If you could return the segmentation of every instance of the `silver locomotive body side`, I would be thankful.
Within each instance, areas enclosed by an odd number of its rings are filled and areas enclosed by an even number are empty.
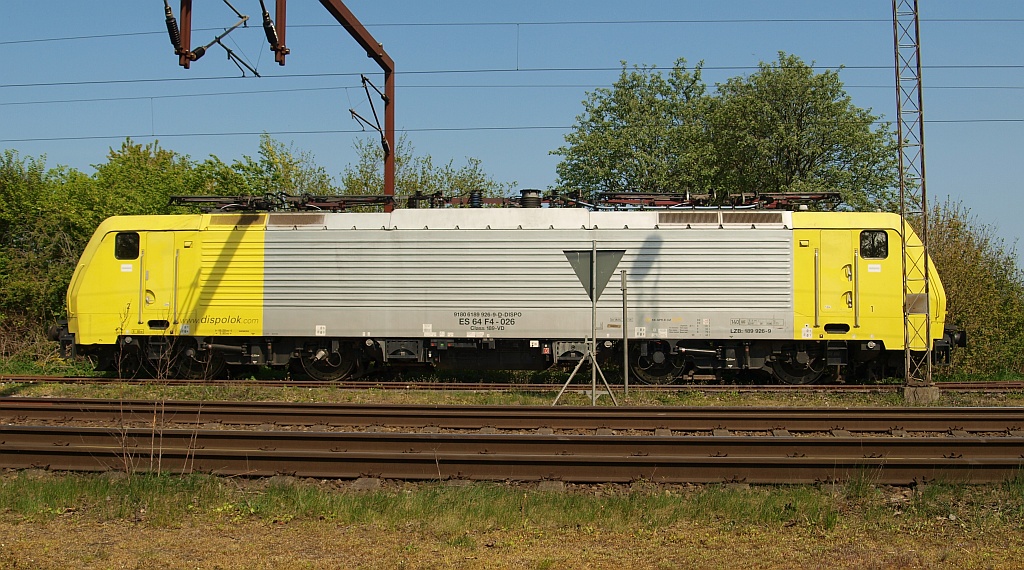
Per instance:
[[[624,252],[598,304],[597,338],[622,339],[620,271],[626,270],[630,313],[627,332],[631,339],[793,339],[793,252],[790,213],[776,211],[752,221],[743,211],[731,221],[720,212],[677,213],[531,209],[515,210],[450,209],[446,210],[403,210],[388,214],[270,214],[264,244],[264,335],[280,337],[466,339],[582,339],[591,335],[591,301],[565,252],[599,250]]]

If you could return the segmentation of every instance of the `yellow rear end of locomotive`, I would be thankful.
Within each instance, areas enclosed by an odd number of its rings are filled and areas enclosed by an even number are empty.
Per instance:
[[[905,350],[904,325],[903,238],[911,251],[922,251],[920,239],[907,224],[905,237],[900,216],[889,213],[815,213],[793,212],[794,282],[794,330],[796,339],[819,341],[876,341],[889,350]],[[909,286],[906,298],[910,309],[911,329],[920,333],[910,335],[912,350],[928,350],[933,344],[926,341],[923,295],[924,256],[907,253],[906,262]],[[933,264],[929,264],[929,306],[932,339],[941,338],[946,314],[945,294]]]

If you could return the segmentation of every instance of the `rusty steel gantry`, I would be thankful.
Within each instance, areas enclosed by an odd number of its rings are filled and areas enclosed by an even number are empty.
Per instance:
[[[384,156],[384,196],[391,198],[385,205],[385,210],[391,212],[394,206],[395,184],[395,162],[394,155],[395,133],[394,103],[395,93],[395,67],[392,59],[341,0],[319,0],[338,23],[342,25],[384,72],[384,125],[381,133]],[[275,19],[272,23],[264,7],[263,25],[272,49],[275,54],[275,61],[280,65],[285,65],[285,58],[290,52],[285,43],[286,31],[286,12],[287,0],[273,0],[275,7]],[[191,49],[192,0],[180,0],[180,44],[176,46],[180,65],[187,69],[198,56]]]

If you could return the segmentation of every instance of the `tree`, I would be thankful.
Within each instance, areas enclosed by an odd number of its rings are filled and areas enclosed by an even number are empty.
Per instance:
[[[565,158],[556,166],[559,188],[578,190],[586,198],[591,199],[599,192],[712,193],[711,183],[715,172],[712,146],[707,123],[711,100],[702,81],[700,64],[692,71],[687,69],[685,59],[678,59],[666,78],[653,67],[641,66],[628,69],[624,61],[620,77],[611,88],[599,88],[588,95],[573,131],[565,137],[567,144],[551,152]]]
[[[708,194],[713,203],[724,203],[730,194],[840,191],[847,208],[893,210],[897,204],[893,189],[897,181],[896,143],[886,124],[873,129],[878,117],[853,105],[835,71],[817,74],[797,57],[780,52],[777,63],[761,63],[758,72],[717,84],[717,93],[709,96],[702,81],[700,64],[691,73],[680,58],[666,79],[652,67],[625,68],[611,89],[600,88],[588,95],[574,130],[565,137],[568,144],[552,152],[565,158],[557,167],[559,188],[579,190],[587,196],[604,191]]]
[[[325,169],[315,163],[315,158],[311,153],[295,149],[293,145],[286,145],[273,139],[269,134],[264,133],[260,136],[259,155],[258,160],[246,155],[232,164],[230,171],[223,168],[223,164],[217,157],[211,157],[205,166],[208,172],[215,174],[218,184],[216,188],[226,194],[236,194],[259,195],[279,193],[294,195],[328,195],[336,193],[336,189]]]
[[[170,196],[195,194],[197,180],[192,176],[194,165],[188,157],[161,147],[158,141],[142,145],[127,139],[118,150],[110,149],[106,163],[94,165],[96,172],[94,178],[98,192],[92,211],[101,219],[115,215],[170,214],[169,206]]]
[[[896,141],[886,125],[871,129],[879,117],[853,105],[836,71],[817,73],[798,57],[781,52],[777,62],[760,64],[758,71],[746,77],[733,78],[717,86],[718,92],[712,120],[720,186],[734,191],[779,192],[839,191],[850,208],[893,210],[899,206],[894,190],[898,181]]]
[[[498,182],[484,172],[481,160],[467,156],[465,165],[455,168],[454,159],[441,166],[436,166],[430,155],[416,156],[414,146],[403,133],[394,147],[396,172],[396,195],[414,195],[417,191],[427,196],[439,192],[448,197],[468,195],[472,190],[481,190],[484,196],[491,197],[507,196],[515,186],[515,182],[508,183]],[[378,195],[383,193],[383,151],[378,142],[359,138],[354,144],[358,158],[355,164],[348,165],[342,173],[342,193],[350,195]]]
[[[92,179],[81,172],[67,168],[46,169],[44,159],[22,158],[12,151],[5,151],[0,157],[0,285],[0,322],[6,316],[23,315],[35,320],[45,320],[63,312],[63,298],[77,259],[99,221],[93,210],[96,194]]]

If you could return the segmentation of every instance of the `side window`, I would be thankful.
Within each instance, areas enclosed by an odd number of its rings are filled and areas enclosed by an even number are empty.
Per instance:
[[[884,230],[866,230],[861,232],[860,237],[860,253],[863,258],[872,259],[884,259],[888,257],[888,233]]]
[[[115,258],[119,260],[133,260],[139,258],[140,248],[140,237],[138,233],[134,232],[118,233],[115,237],[115,245],[114,250]]]

